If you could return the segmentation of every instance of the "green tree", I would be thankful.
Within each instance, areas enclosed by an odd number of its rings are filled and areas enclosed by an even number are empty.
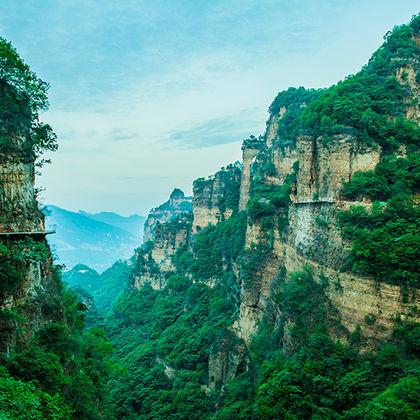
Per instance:
[[[0,37],[0,151],[5,152],[16,151],[39,154],[47,150],[57,150],[56,136],[50,125],[40,121],[39,113],[48,109],[47,93],[49,85],[38,77],[20,57],[15,48],[4,38]],[[24,143],[20,144],[12,140],[17,136],[24,136]]]

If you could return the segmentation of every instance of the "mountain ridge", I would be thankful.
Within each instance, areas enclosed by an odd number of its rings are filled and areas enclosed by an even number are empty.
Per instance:
[[[54,205],[50,205],[46,207],[48,212],[46,218],[47,224],[57,225],[57,233],[49,236],[48,241],[54,247],[60,262],[71,268],[77,264],[85,264],[99,271],[104,271],[117,260],[130,258],[134,249],[140,245],[141,235],[135,236],[128,231],[130,228],[123,229],[119,226],[124,226],[127,219],[132,232],[133,221],[141,231],[145,218],[140,216],[130,219],[112,213],[110,218],[117,219],[117,226],[97,219],[101,218],[110,219],[109,214],[92,217],[85,212],[74,212],[66,210]]]

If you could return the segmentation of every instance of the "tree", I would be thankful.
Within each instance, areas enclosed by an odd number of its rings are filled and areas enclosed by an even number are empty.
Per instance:
[[[15,48],[4,38],[0,37],[0,152],[24,152],[31,155],[40,154],[47,150],[57,150],[56,136],[50,125],[40,122],[39,113],[48,109],[48,103],[47,92],[50,86],[38,77],[20,57]],[[17,137],[24,141],[16,141]]]

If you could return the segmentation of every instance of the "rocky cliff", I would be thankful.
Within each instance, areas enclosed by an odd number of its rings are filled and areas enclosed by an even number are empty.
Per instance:
[[[208,179],[200,178],[194,181],[193,188],[193,233],[211,224],[215,224],[228,218],[238,210],[239,191],[241,187],[241,170],[240,165],[229,165],[218,172],[213,176],[208,177]]]
[[[1,182],[0,199],[1,203],[0,214],[0,228],[2,232],[14,232],[23,231],[44,230],[44,218],[38,207],[36,200],[36,193],[34,185],[35,177],[34,159],[19,150],[23,147],[24,138],[18,137],[11,138],[9,142],[15,146],[17,150],[13,152],[1,153],[0,158],[0,178]]]
[[[168,201],[157,207],[151,210],[144,225],[144,231],[143,242],[153,240],[155,228],[158,222],[163,223],[183,214],[188,213],[192,211],[192,197],[186,197],[184,193],[179,189],[174,189],[170,196]]]
[[[161,223],[158,220],[154,228],[153,240],[146,243],[136,253],[136,268],[133,279],[133,286],[138,289],[142,287],[145,283],[150,283],[153,289],[161,290],[165,285],[169,274],[175,272],[176,268],[173,262],[173,258],[176,252],[188,246],[191,234],[192,216],[189,212],[183,214],[169,221]]]
[[[22,153],[0,153],[0,180],[2,187],[0,194],[0,242],[6,250],[20,260],[19,265],[25,267],[21,270],[24,274],[20,284],[14,284],[11,289],[3,288],[2,305],[12,305],[16,302],[26,298],[32,298],[44,289],[44,283],[51,274],[52,270],[52,257],[45,239],[46,234],[43,214],[39,211],[34,184],[35,177],[34,160]],[[21,139],[11,139],[10,142],[14,144],[17,148],[21,147]],[[26,259],[24,255],[33,255],[33,258]],[[41,258],[42,253],[45,258]]]
[[[29,115],[18,107],[9,105],[12,97],[19,104],[19,92],[1,78],[0,83],[0,101],[3,106],[0,112],[0,268],[1,275],[0,294],[0,310],[23,310],[26,335],[39,328],[47,320],[44,311],[50,303],[52,294],[56,293],[57,286],[54,274],[52,256],[45,238],[46,234],[44,216],[38,207],[35,185],[35,163],[37,146],[34,142],[34,128],[31,128]],[[1,334],[0,351],[11,350],[19,332],[10,326],[10,320],[2,319],[0,323]],[[23,101],[22,109],[27,106],[27,102]]]
[[[283,268],[288,275],[309,266],[317,282],[326,282],[326,294],[339,312],[339,319],[349,333],[362,326],[363,336],[362,348],[373,349],[391,332],[396,318],[419,320],[419,316],[413,308],[419,305],[420,297],[415,288],[387,284],[385,279],[379,282],[371,276],[356,275],[345,271],[346,262],[350,257],[351,243],[343,237],[337,215],[355,205],[370,208],[372,201],[363,196],[361,201],[348,199],[343,192],[343,183],[351,180],[357,172],[373,172],[378,164],[390,153],[386,145],[363,141],[359,132],[348,126],[343,126],[339,133],[326,135],[306,129],[301,131],[293,138],[285,135],[286,118],[298,108],[304,109],[309,105],[308,100],[316,100],[321,93],[308,91],[303,96],[299,89],[295,91],[295,97],[289,97],[280,105],[273,103],[264,139],[265,143],[260,145],[258,154],[254,143],[243,142],[244,160],[259,162],[260,172],[257,182],[266,185],[284,185],[288,177],[293,177],[290,187],[287,215],[287,227],[273,230],[270,251],[265,254],[265,262],[258,271],[259,282],[252,279],[242,281],[240,314],[234,325],[238,335],[248,343],[256,333],[275,293],[272,287]],[[398,63],[387,75],[388,79],[396,78],[407,92],[401,102],[405,118],[413,125],[419,122],[419,51],[413,48],[414,54],[406,59],[394,58]],[[267,236],[261,226],[261,218],[257,218],[253,224],[248,226],[246,237],[246,247],[267,241]],[[406,145],[400,142],[391,152],[398,157],[406,157]],[[249,190],[248,174],[242,174],[247,185],[241,187],[241,191]],[[240,198],[243,203],[250,199],[249,195]],[[275,212],[272,225],[281,213]],[[412,37],[418,46],[418,37]]]
[[[228,381],[247,368],[247,355],[263,326],[270,325],[280,336],[276,345],[288,356],[296,346],[296,319],[287,311],[283,294],[292,278],[299,282],[308,275],[323,290],[319,305],[324,311],[328,333],[334,338],[349,344],[357,334],[358,347],[362,352],[375,351],[390,337],[397,320],[418,322],[420,299],[415,272],[415,242],[409,230],[395,230],[399,211],[409,224],[418,210],[419,186],[414,174],[418,152],[419,126],[420,58],[419,39],[413,28],[402,28],[403,34],[396,42],[390,35],[361,72],[328,89],[292,88],[279,94],[270,107],[266,131],[263,136],[249,138],[243,142],[243,165],[231,165],[212,176],[195,180],[193,191],[193,217],[156,225],[154,242],[139,252],[134,284],[137,289],[149,281],[155,290],[164,289],[171,274],[181,274],[210,286],[227,288],[226,297],[235,307],[230,323],[212,344],[209,359],[208,390]],[[374,270],[367,255],[381,254],[383,250],[396,270]],[[393,250],[400,241],[407,241],[407,255]],[[364,247],[368,236],[373,244],[369,251]],[[313,320],[307,319],[307,328],[315,327]]]

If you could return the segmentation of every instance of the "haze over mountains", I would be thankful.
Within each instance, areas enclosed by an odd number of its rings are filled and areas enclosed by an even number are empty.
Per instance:
[[[117,260],[130,258],[135,248],[141,245],[143,234],[144,216],[136,215],[126,217],[110,212],[104,212],[92,214],[83,211],[75,212],[69,211],[53,205],[48,205],[49,213],[46,217],[46,225],[57,225],[56,234],[48,235],[48,241],[57,257],[59,262],[71,268],[77,264],[85,264],[99,272],[108,268]]]

